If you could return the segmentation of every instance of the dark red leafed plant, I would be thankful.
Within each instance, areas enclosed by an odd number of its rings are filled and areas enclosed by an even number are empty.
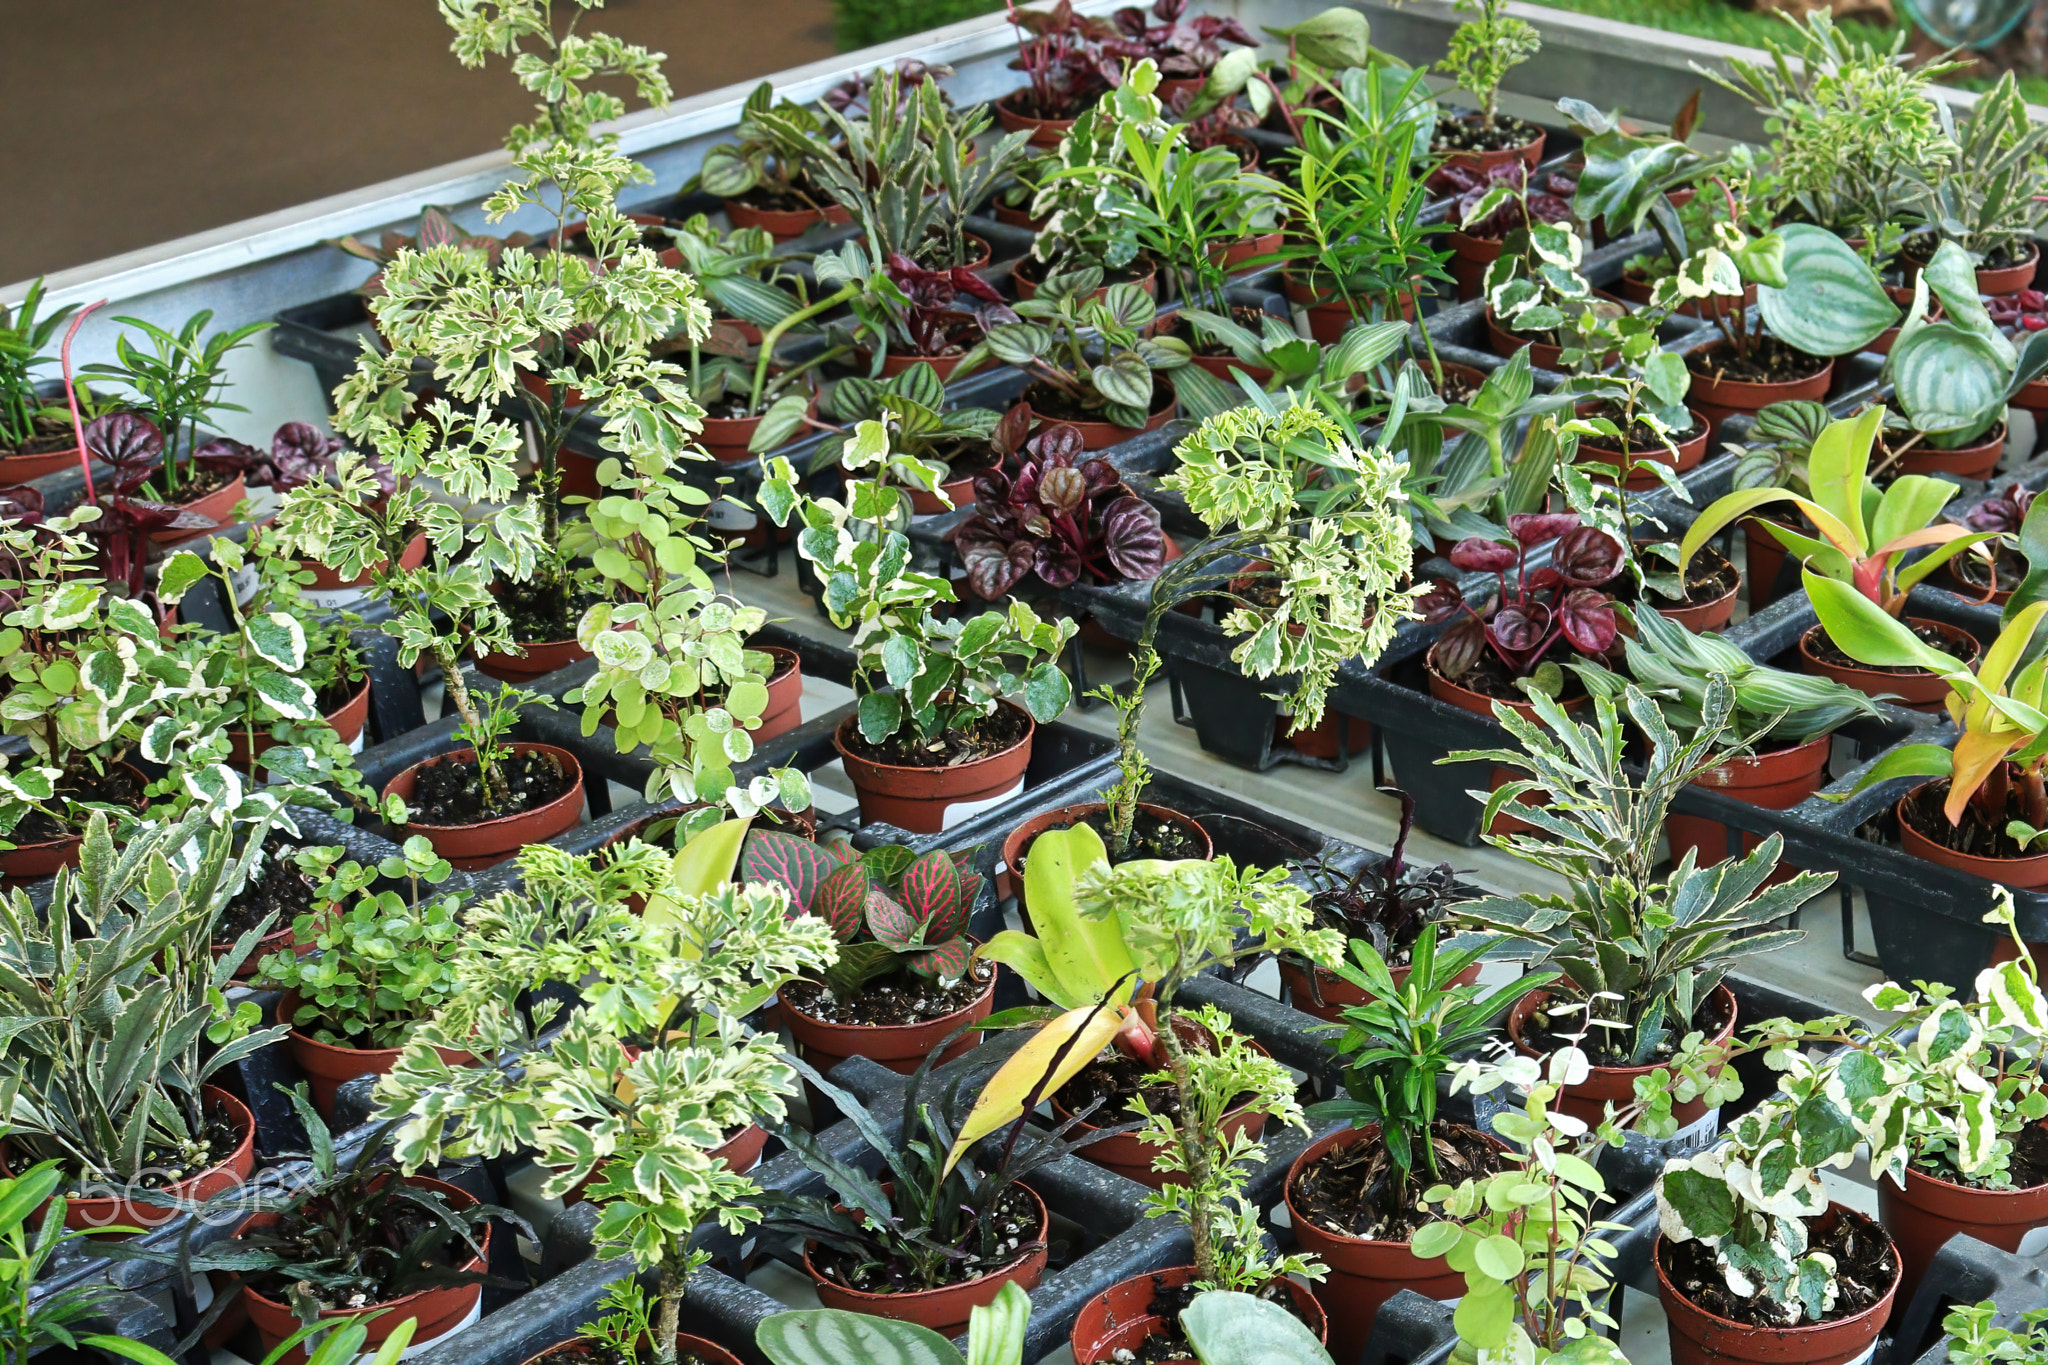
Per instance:
[[[902,290],[909,303],[902,318],[915,355],[940,356],[972,346],[990,328],[1020,320],[1001,294],[971,269],[962,266],[930,271],[900,253],[891,253],[885,267],[888,278]]]
[[[100,497],[101,518],[83,528],[100,546],[102,570],[111,582],[125,584],[131,597],[141,596],[151,533],[163,530],[207,530],[218,524],[214,520],[183,508],[133,496],[149,482],[165,452],[164,436],[154,424],[136,414],[123,412],[99,416],[83,427],[84,448],[94,458],[113,468],[113,486]]]
[[[2048,293],[2035,289],[2025,289],[2008,296],[1986,297],[1983,302],[1986,310],[1995,325],[2006,331],[2023,330],[2031,332],[2048,329]]]
[[[1541,223],[1564,223],[1572,218],[1571,200],[1576,194],[1577,182],[1569,176],[1547,171],[1530,187],[1526,196],[1512,195],[1489,215],[1466,225],[1463,218],[1493,189],[1502,185],[1518,190],[1524,185],[1529,168],[1518,161],[1495,166],[1484,172],[1463,166],[1446,166],[1433,175],[1429,184],[1435,192],[1456,196],[1457,204],[1450,221],[1465,234],[1489,240],[1502,240],[1512,231],[1527,227],[1532,220]]]
[[[2037,493],[2020,484],[2015,483],[1988,497],[1965,515],[1965,524],[1972,530],[2018,534]]]
[[[1510,515],[1511,544],[1475,537],[1460,542],[1449,554],[1450,563],[1463,572],[1493,572],[1498,578],[1498,594],[1479,612],[1467,605],[1454,582],[1439,578],[1416,604],[1427,621],[1442,621],[1462,613],[1466,618],[1444,634],[1432,654],[1438,671],[1454,682],[1469,672],[1489,648],[1514,677],[1528,677],[1561,642],[1577,653],[1599,656],[1612,647],[1618,631],[1612,596],[1601,589],[1620,574],[1625,564],[1626,548],[1606,531],[1583,525],[1575,512]],[[1531,572],[1526,562],[1531,551],[1555,541],[1551,564]]]
[[[1236,18],[1204,14],[1183,24],[1188,0],[1155,0],[1148,10],[1132,5],[1115,11],[1113,22],[1124,37],[1105,46],[1108,52],[1135,61],[1151,57],[1165,79],[1204,76],[1222,55],[1226,45],[1256,46],[1258,41]]]
[[[985,600],[997,600],[1034,574],[1050,588],[1064,588],[1088,576],[1095,582],[1146,581],[1156,577],[1166,563],[1166,541],[1157,510],[1125,489],[1113,467],[1099,458],[1085,458],[1081,432],[1068,424],[1053,424],[1024,441],[1032,420],[1028,405],[1018,405],[999,424],[990,444],[1007,457],[1003,465],[977,476],[975,513],[952,534],[972,589]]]
[[[217,438],[198,448],[193,457],[204,466],[241,473],[250,487],[269,487],[281,494],[327,479],[335,472],[335,457],[346,447],[346,442],[304,422],[283,423],[274,434],[268,453],[230,438]]]
[[[1010,21],[1018,31],[1019,56],[1008,65],[1027,73],[1035,116],[1046,119],[1073,118],[1104,89],[1121,81],[1121,58],[1106,50],[1104,45],[1123,41],[1116,26],[1099,16],[1077,14],[1070,0],[1061,0],[1049,10],[1018,10],[1013,0],[1006,0]]]
[[[900,58],[895,69],[899,79],[898,109],[907,109],[916,96],[916,89],[928,80],[945,79],[955,74],[951,65],[929,63],[913,58]],[[828,91],[822,101],[835,110],[857,117],[866,117],[870,111],[869,98],[875,83],[866,73],[858,73]]]
[[[1225,103],[1195,118],[1187,118],[1187,112],[1200,96],[1200,87],[1187,87],[1175,91],[1165,102],[1165,109],[1174,121],[1184,125],[1183,137],[1186,145],[1194,150],[1202,150],[1242,139],[1243,130],[1256,126],[1258,121],[1249,108],[1235,102]]]

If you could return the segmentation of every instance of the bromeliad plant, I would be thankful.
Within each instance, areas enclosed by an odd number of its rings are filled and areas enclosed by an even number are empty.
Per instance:
[[[1842,584],[1896,618],[1912,588],[1955,555],[1995,535],[1935,521],[1957,485],[1926,476],[1902,474],[1881,492],[1870,478],[1871,447],[1885,417],[1882,408],[1871,407],[1855,418],[1832,421],[1813,441],[1806,462],[1810,499],[1779,487],[1749,487],[1729,493],[1702,511],[1680,543],[1680,571],[1707,540],[1728,526],[1768,506],[1788,502],[1818,530],[1818,538],[1765,519],[1759,523],[1794,556],[1806,562],[1809,583],[1816,576]],[[1903,561],[1908,551],[1925,548],[1928,552],[1909,563]]]
[[[735,1235],[755,1221],[754,1186],[714,1153],[731,1131],[780,1119],[797,1078],[773,1034],[757,1034],[743,1022],[787,980],[830,964],[835,951],[826,925],[793,910],[784,888],[731,875],[745,820],[700,833],[675,854],[636,841],[586,857],[532,845],[520,854],[525,887],[472,909],[449,966],[458,988],[412,1039],[376,1094],[396,1130],[393,1156],[404,1170],[426,1169],[449,1157],[495,1158],[530,1149],[548,1172],[544,1193],[558,1198],[577,1188],[600,1210],[594,1240],[661,1277],[651,1360],[672,1365],[686,1280],[709,1256],[689,1246],[693,1227],[713,1217]],[[500,1064],[452,1069],[435,1046],[471,1048]],[[566,1007],[542,988],[576,981],[579,1001]],[[643,916],[627,902],[630,895],[660,893]]]
[[[1081,432],[1068,423],[1049,423],[1026,439],[1035,418],[1029,404],[1020,404],[1002,417],[993,436],[998,453],[1015,462],[1014,473],[1005,464],[975,477],[975,511],[951,535],[971,589],[986,601],[998,601],[1033,578],[1055,591],[1083,580],[1105,583],[1155,580],[1167,562],[1166,539],[1156,507],[1130,493],[1114,468],[1104,459],[1087,457]]]
[[[1484,933],[1505,935],[1565,974],[1564,999],[1550,1006],[1552,1017],[1580,1014],[1588,1040],[1580,1045],[1595,1064],[1621,1067],[1675,1064],[1690,1053],[1683,1040],[1699,1030],[1700,1012],[1734,960],[1799,941],[1801,931],[1770,929],[1833,882],[1833,873],[1803,872],[1769,887],[1784,841],[1774,833],[1745,858],[1697,867],[1693,849],[1665,876],[1657,875],[1658,838],[1671,803],[1689,782],[1731,756],[1734,687],[1726,678],[1710,676],[1694,733],[1683,741],[1665,718],[1661,704],[1633,686],[1624,687],[1619,700],[1595,695],[1593,726],[1581,726],[1550,695],[1531,693],[1536,722],[1496,702],[1495,717],[1521,745],[1519,750],[1460,751],[1444,761],[1493,761],[1533,775],[1506,782],[1487,797],[1482,829],[1507,809],[1534,831],[1486,837],[1497,846],[1568,881],[1569,893],[1481,899],[1458,906],[1459,918]],[[1709,1107],[1741,1091],[1731,1071],[1719,1077],[1687,1070],[1676,1099],[1705,1095]],[[1640,778],[1623,767],[1628,746],[1623,713],[1649,744]],[[1653,1136],[1672,1132],[1668,1106],[1644,1114]],[[1526,793],[1545,804],[1517,804]]]
[[[1071,696],[1071,686],[1056,661],[1077,628],[1071,620],[1044,621],[1023,601],[1012,601],[1007,611],[938,620],[934,608],[958,600],[947,578],[912,570],[910,543],[900,528],[909,513],[905,495],[877,479],[852,478],[846,502],[798,494],[796,474],[785,458],[771,461],[761,489],[761,506],[779,527],[795,512],[803,519],[796,546],[825,583],[822,602],[838,627],[855,629],[854,687],[860,736],[876,746],[906,730],[925,744],[967,730],[996,711],[999,698],[1016,692],[1035,721],[1047,723],[1063,712]],[[881,422],[865,421],[840,455],[850,475],[887,464],[890,450],[889,434]]]

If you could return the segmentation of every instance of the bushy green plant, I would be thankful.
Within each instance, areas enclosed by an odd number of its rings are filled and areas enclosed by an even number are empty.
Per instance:
[[[226,401],[226,357],[247,345],[250,338],[276,325],[268,320],[206,335],[214,314],[205,309],[188,318],[175,332],[140,318],[120,317],[113,319],[140,334],[147,347],[132,343],[127,332],[115,336],[115,361],[85,365],[79,373],[103,376],[129,390],[123,404],[147,418],[168,438],[161,469],[155,480],[163,502],[178,503],[191,498],[192,457],[198,449],[201,424],[219,412],[248,412],[248,408]]]
[[[814,467],[828,467],[838,460],[862,421],[878,420],[889,430],[889,456],[875,476],[900,486],[934,489],[955,477],[952,464],[978,444],[985,454],[1006,454],[1020,443],[1014,418],[994,450],[988,450],[1006,416],[988,408],[948,406],[943,385],[932,366],[916,362],[890,379],[878,381],[854,375],[836,382],[831,397],[832,415],[847,426],[823,441],[813,459]],[[1029,408],[1012,410],[1029,414]]]
[[[685,267],[719,317],[735,319],[759,327],[771,327],[806,305],[808,293],[805,278],[794,270],[787,259],[774,255],[775,238],[763,228],[735,228],[722,232],[703,214],[696,214],[666,230]]]
[[[47,351],[58,330],[78,308],[75,303],[43,314],[44,281],[38,278],[15,308],[0,307],[0,451],[21,452],[37,437],[58,434],[70,424],[68,411],[46,404],[37,392],[34,370],[51,362]]]
[[[2033,236],[2048,218],[2048,173],[2043,173],[2043,154],[2048,145],[2048,128],[2031,122],[2013,72],[2007,71],[1963,116],[1960,129],[1949,104],[1937,102],[1936,109],[1946,135],[1955,146],[1951,158],[1937,169],[1915,163],[1903,169],[1920,198],[1913,212],[1943,241],[1953,242],[1967,252],[1973,263],[1986,263],[1999,254],[2015,265],[2033,248]]]
[[[1144,428],[1155,410],[1160,374],[1176,374],[1190,365],[1190,348],[1178,338],[1144,335],[1157,316],[1157,301],[1134,282],[1110,284],[1101,298],[1094,297],[1105,281],[1102,269],[1091,264],[1048,276],[1034,297],[1014,305],[1019,321],[996,325],[954,372],[956,379],[989,357],[1023,368],[1036,382],[1060,393],[1068,403],[1091,419],[1129,429]]]
[[[1436,68],[1480,102],[1479,128],[1490,132],[1495,127],[1499,90],[1509,71],[1533,57],[1541,46],[1541,35],[1532,24],[1506,12],[1506,0],[1458,0],[1457,8],[1473,15],[1453,32],[1446,56]]]
[[[1957,1305],[1943,1318],[1942,1327],[1947,1336],[1947,1358],[1952,1365],[1992,1365],[1996,1362],[2037,1362],[2048,1358],[2048,1308],[2029,1310],[2019,1315],[2019,1331],[1993,1325],[2002,1312],[1994,1300],[1987,1299],[1970,1306]]]
[[[773,198],[795,201],[801,206],[822,211],[831,201],[816,176],[817,164],[824,154],[824,120],[815,111],[787,99],[777,101],[772,83],[764,80],[745,100],[733,142],[717,145],[706,153],[699,173],[688,186],[722,198],[739,198],[757,190]]]

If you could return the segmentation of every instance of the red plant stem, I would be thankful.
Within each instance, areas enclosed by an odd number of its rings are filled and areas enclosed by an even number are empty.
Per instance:
[[[88,502],[95,506],[99,505],[84,438],[80,410],[77,401],[70,357],[72,343],[81,326],[91,313],[107,304],[110,300],[102,299],[84,308],[75,315],[63,341],[60,354],[60,362],[65,390],[84,477]]]

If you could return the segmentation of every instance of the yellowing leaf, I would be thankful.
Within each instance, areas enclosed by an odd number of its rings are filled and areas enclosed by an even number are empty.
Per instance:
[[[950,1172],[973,1143],[1019,1118],[1035,1086],[1042,1101],[1079,1073],[1122,1030],[1130,1011],[1123,1005],[1095,1005],[1070,1010],[1038,1031],[988,1080],[946,1158],[945,1171]],[[1053,1068],[1054,1058],[1071,1039],[1072,1045]]]

